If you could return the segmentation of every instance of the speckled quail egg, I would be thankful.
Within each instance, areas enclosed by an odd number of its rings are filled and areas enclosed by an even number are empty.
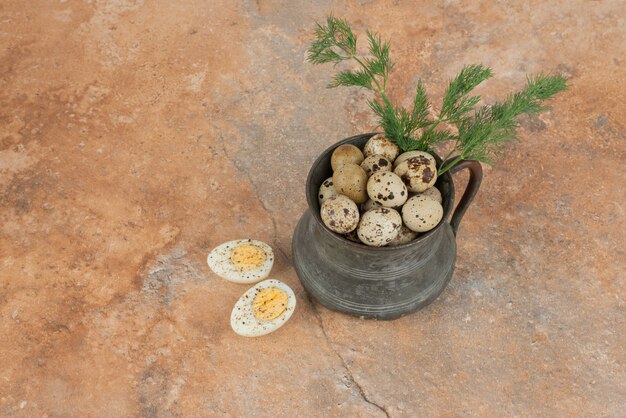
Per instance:
[[[366,202],[361,205],[361,212],[363,213],[368,211],[374,208],[378,207],[382,207],[382,205],[378,203],[371,199],[368,199]]]
[[[367,176],[364,170],[359,165],[353,164],[343,164],[333,174],[333,184],[335,189],[338,194],[343,194],[358,204],[363,203],[367,200]]]
[[[395,246],[405,244],[415,239],[418,235],[418,233],[411,230],[404,225],[402,225],[397,235],[393,240],[389,242],[388,246]]]
[[[357,229],[358,236],[363,243],[369,246],[374,246],[378,247],[386,245],[396,237],[402,225],[402,219],[400,215],[396,210],[389,208],[382,207],[372,209],[363,215]]]
[[[395,169],[400,163],[409,159],[410,158],[414,157],[423,156],[430,159],[436,165],[436,161],[434,157],[426,152],[422,151],[408,151],[399,155],[396,159],[393,164],[393,168]]]
[[[295,294],[289,286],[277,280],[271,279],[259,283],[244,293],[235,304],[231,314],[231,327],[238,335],[249,337],[255,337],[268,334],[280,328],[291,316],[295,310],[296,302]]]
[[[402,162],[394,169],[394,173],[399,176],[407,187],[410,192],[422,192],[431,187],[435,184],[437,177],[437,171],[435,163],[430,159],[424,156],[418,156],[416,157],[412,157]]]
[[[345,234],[352,231],[357,227],[360,218],[357,205],[350,199],[343,195],[338,195],[329,198],[322,203],[320,212],[322,220],[327,227],[333,231],[341,234]]]
[[[371,155],[366,158],[363,161],[360,165],[365,171],[368,177],[374,173],[380,171],[391,171],[392,164],[385,156],[381,155]]]
[[[395,143],[390,140],[383,134],[376,134],[369,139],[365,145],[363,151],[366,157],[373,155],[382,155],[386,157],[392,163],[398,156],[400,152],[400,148]]]
[[[384,207],[398,207],[404,204],[408,198],[408,193],[407,188],[400,178],[394,172],[375,172],[370,178],[367,184],[367,193],[372,200]]]
[[[332,176],[323,182],[319,189],[318,196],[318,201],[320,205],[327,199],[338,194],[335,189],[333,183]]]
[[[341,165],[349,163],[354,164],[360,164],[364,160],[364,156],[361,150],[357,147],[351,144],[344,144],[337,147],[333,152],[331,156],[331,166],[333,170],[337,170]]]
[[[435,187],[431,187],[417,195],[431,197],[439,203],[442,204],[442,196],[440,190]]]
[[[229,281],[237,283],[254,283],[266,278],[269,274],[272,268],[274,261],[274,256],[273,251],[270,246],[263,242],[250,239],[230,241],[219,245],[208,254],[207,263],[210,269],[219,276]]]
[[[417,195],[408,199],[402,209],[402,218],[406,226],[410,229],[416,232],[425,232],[432,229],[439,223],[443,216],[443,210],[442,205],[430,197]]]

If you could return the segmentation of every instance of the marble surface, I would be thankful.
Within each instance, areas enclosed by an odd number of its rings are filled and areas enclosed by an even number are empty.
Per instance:
[[[626,409],[625,197],[626,117],[626,28],[623,2],[575,0],[511,2],[499,1],[283,1],[3,0],[0,13],[0,417],[383,416],[623,416]],[[551,109],[539,116],[521,119],[520,141],[510,145],[495,167],[486,167],[482,190],[460,226],[455,276],[439,299],[423,311],[391,322],[366,321],[331,312],[307,298],[291,263],[291,234],[306,206],[303,182],[317,154],[342,138],[376,128],[366,103],[369,93],[352,89],[326,90],[332,68],[307,64],[305,57],[313,23],[331,11],[352,21],[359,35],[368,27],[392,40],[392,56],[397,63],[390,82],[393,99],[408,105],[416,82],[421,77],[436,107],[448,81],[464,64],[482,63],[493,67],[496,76],[479,89],[486,102],[503,98],[509,90],[522,87],[526,75],[545,70],[568,76],[570,89],[550,102]],[[287,283],[296,291],[298,305],[292,319],[276,333],[257,339],[238,337],[229,327],[230,309],[248,287],[224,281],[209,271],[204,260],[210,248],[237,237],[261,239],[272,245],[278,257],[271,276]]]

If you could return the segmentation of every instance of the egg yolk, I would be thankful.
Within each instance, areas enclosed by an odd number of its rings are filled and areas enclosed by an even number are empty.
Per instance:
[[[242,271],[250,270],[260,266],[266,261],[266,254],[264,250],[254,245],[242,245],[235,248],[231,254],[230,258],[233,265]]]
[[[261,321],[270,321],[278,317],[287,309],[288,297],[287,293],[279,289],[273,287],[269,287],[259,292],[254,298],[252,306],[254,316]]]

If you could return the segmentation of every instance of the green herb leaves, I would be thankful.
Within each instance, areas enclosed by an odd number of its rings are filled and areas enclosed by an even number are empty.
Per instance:
[[[394,107],[388,100],[384,100],[382,104],[376,100],[372,100],[368,102],[373,111],[379,116],[379,124],[383,129],[387,137],[396,143],[400,147],[402,151],[415,150],[425,150],[424,144],[414,139],[414,133],[419,124],[419,120],[413,118],[413,114],[409,112],[403,107]]]
[[[390,47],[389,43],[381,41],[381,37],[366,31],[369,43],[369,51],[372,57],[360,59],[356,54],[356,45],[357,39],[348,23],[344,20],[331,16],[327,18],[326,25],[317,24],[315,31],[316,39],[310,46],[308,52],[308,60],[315,64],[331,62],[335,64],[348,60],[355,60],[361,68],[355,71],[345,70],[339,72],[328,86],[330,88],[341,86],[355,86],[365,88],[383,94],[389,72],[393,66],[389,56]],[[382,86],[378,81],[382,81]]]
[[[445,94],[441,111],[438,119],[444,119],[452,121],[462,120],[466,113],[473,109],[476,104],[480,101],[480,96],[467,96],[471,91],[481,83],[493,75],[491,69],[478,64],[474,65],[465,66],[457,76],[451,81]]]
[[[332,88],[340,86],[354,86],[369,89],[379,94],[380,98],[369,101],[369,105],[379,117],[379,123],[388,137],[399,145],[402,150],[426,149],[425,144],[415,140],[416,129],[425,126],[424,122],[428,114],[429,105],[422,85],[419,83],[413,113],[401,107],[394,107],[388,98],[385,91],[389,74],[394,65],[390,58],[390,44],[382,40],[380,36],[367,31],[369,57],[356,57],[356,38],[347,22],[329,15],[325,25],[318,24],[315,31],[316,39],[310,46],[308,53],[308,60],[316,64],[330,62],[337,64],[342,61],[351,60],[355,61],[361,68],[354,70],[344,70],[337,73],[328,87]]]
[[[310,45],[308,53],[308,60],[315,64],[331,62],[337,63],[346,60],[351,59],[356,53],[356,46],[357,38],[353,33],[349,24],[344,20],[329,16],[325,25],[317,24],[315,31],[316,40]]]
[[[411,150],[433,151],[433,146],[446,141],[454,141],[453,150],[444,160],[438,170],[440,175],[463,159],[473,159],[493,165],[493,157],[499,155],[505,142],[515,139],[515,132],[518,125],[515,118],[524,113],[536,113],[544,110],[542,102],[567,88],[566,79],[560,76],[541,74],[529,78],[526,87],[521,91],[509,95],[504,102],[484,105],[476,109],[482,97],[469,94],[480,84],[493,76],[491,69],[479,64],[465,66],[449,84],[443,99],[442,106],[435,119],[430,118],[431,107],[422,84],[418,81],[412,110],[393,105],[386,93],[387,80],[394,65],[390,58],[390,45],[378,35],[367,31],[369,57],[357,57],[357,39],[348,23],[344,20],[329,15],[325,25],[317,24],[315,31],[316,38],[308,49],[308,60],[315,64],[332,62],[336,65],[343,61],[353,61],[360,67],[355,70],[341,70],[327,87],[352,86],[364,88],[377,93],[377,97],[367,102],[379,119],[379,124],[388,138],[396,143],[403,152]],[[441,123],[454,127],[456,131],[439,128]]]
[[[485,105],[476,110],[471,118],[467,118],[456,123],[459,134],[454,150],[458,155],[452,159],[446,158],[440,170],[446,171],[462,159],[472,159],[493,165],[493,158],[500,155],[504,144],[516,138],[516,130],[519,125],[515,118],[525,113],[530,114],[537,113],[543,110],[542,101],[548,99],[567,88],[566,80],[562,76],[539,74],[528,78],[527,85],[523,90],[509,95],[504,102]]]
[[[342,71],[335,75],[334,80],[326,87],[331,88],[341,86],[354,86],[366,88],[372,90],[372,80],[369,74],[362,70],[358,70],[356,71]]]
[[[390,43],[382,41],[380,36],[367,31],[366,33],[369,41],[369,51],[373,58],[366,58],[363,63],[367,70],[367,71],[372,77],[377,76],[381,77],[383,81],[383,89],[385,88],[389,73],[393,67],[393,63],[390,59]]]

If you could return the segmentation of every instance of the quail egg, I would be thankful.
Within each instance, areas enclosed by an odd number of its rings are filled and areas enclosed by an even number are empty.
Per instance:
[[[405,244],[412,241],[417,237],[418,233],[411,230],[404,225],[402,225],[397,235],[393,240],[389,242],[388,246],[395,246]]]
[[[395,169],[400,163],[409,159],[410,158],[414,157],[423,156],[430,159],[435,164],[437,163],[436,162],[435,158],[431,155],[425,152],[421,151],[408,151],[399,155],[396,159],[393,164],[393,168]]]
[[[333,184],[335,189],[338,194],[343,194],[358,204],[363,203],[367,200],[367,176],[364,170],[359,165],[353,164],[343,164],[333,174]]]
[[[207,263],[210,269],[219,276],[229,281],[237,283],[254,283],[266,278],[269,274],[272,268],[274,261],[274,256],[273,251],[270,246],[263,242],[250,239],[230,241],[219,245],[208,254]]]
[[[400,153],[400,148],[395,143],[391,141],[383,134],[376,134],[370,138],[367,142],[364,147],[364,153],[366,158],[372,155],[382,155],[387,158],[392,163]]]
[[[396,237],[402,225],[402,219],[400,215],[396,210],[389,208],[382,207],[372,209],[363,215],[357,229],[358,236],[363,243],[369,246],[374,246],[378,247],[386,245]]]
[[[354,164],[360,164],[364,159],[362,151],[357,147],[351,144],[344,144],[337,147],[333,152],[331,156],[331,165],[333,170],[337,170],[341,165],[349,163]]]
[[[438,203],[442,204],[442,196],[440,190],[435,187],[431,187],[429,188],[423,192],[419,193],[418,195],[430,197],[437,201]]]
[[[350,199],[343,195],[338,195],[329,198],[322,203],[320,214],[323,221],[326,226],[333,231],[341,234],[345,234],[351,232],[357,227],[359,220],[359,213],[357,205]]]
[[[367,184],[367,193],[372,200],[384,207],[398,207],[404,204],[408,198],[408,193],[407,188],[400,178],[395,173],[384,171],[375,173],[371,176]]]
[[[231,314],[231,327],[238,335],[249,337],[256,337],[268,334],[280,328],[292,315],[296,305],[296,297],[291,288],[278,280],[270,279],[259,283],[244,293],[235,304]]]
[[[425,232],[434,228],[441,220],[443,216],[443,210],[442,205],[430,197],[417,195],[408,199],[402,209],[402,218],[406,226],[410,229],[416,232]]]
[[[318,201],[320,205],[327,199],[333,196],[338,195],[334,187],[332,177],[330,177],[323,182],[319,189],[318,196]]]
[[[366,202],[361,205],[361,210],[363,213],[368,211],[376,207],[381,207],[383,206],[371,199],[368,199]]]
[[[371,155],[366,158],[363,161],[360,165],[365,171],[368,177],[374,173],[380,171],[391,171],[392,165],[390,161],[386,157],[382,155]]]
[[[437,178],[437,171],[435,163],[430,159],[424,156],[418,156],[416,157],[412,157],[402,162],[394,169],[394,173],[399,176],[407,187],[409,191],[420,193],[433,186]]]

